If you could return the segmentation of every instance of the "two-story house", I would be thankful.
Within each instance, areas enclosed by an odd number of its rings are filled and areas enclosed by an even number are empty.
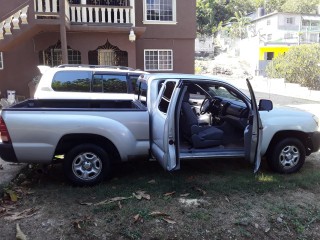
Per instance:
[[[6,97],[7,90],[15,90],[17,94],[29,97],[28,83],[39,74],[38,65],[56,66],[62,64],[85,64],[126,66],[152,72],[171,72],[194,73],[194,51],[196,32],[196,0],[60,0],[14,0],[8,1],[0,0],[0,89],[2,97]]]
[[[260,12],[257,17],[253,19],[249,28],[248,29],[248,36],[253,40],[249,45],[254,46],[253,42],[254,42],[258,51],[258,61],[256,65],[256,73],[260,75],[264,75],[266,66],[273,58],[280,54],[284,53],[293,45],[316,43],[320,43],[320,6],[317,14],[300,14],[279,12],[275,12],[265,15],[263,13],[259,8]]]

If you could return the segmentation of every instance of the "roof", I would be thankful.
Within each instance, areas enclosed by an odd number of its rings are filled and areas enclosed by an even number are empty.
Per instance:
[[[260,20],[266,18],[276,15],[290,15],[301,16],[303,19],[308,20],[319,20],[320,22],[320,15],[318,14],[305,14],[297,13],[283,12],[279,12],[275,11],[275,12],[270,13],[257,18],[252,20],[252,22],[255,22]]]

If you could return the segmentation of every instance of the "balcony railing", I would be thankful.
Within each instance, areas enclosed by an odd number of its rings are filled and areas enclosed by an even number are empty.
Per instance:
[[[60,19],[64,17],[67,22],[71,22],[71,24],[100,24],[104,25],[109,24],[131,24],[133,27],[135,22],[134,0],[129,0],[107,1],[108,3],[113,4],[117,3],[119,5],[96,5],[74,4],[70,4],[68,0],[27,0],[26,2],[18,6],[10,12],[3,16],[1,16],[0,23],[0,41],[5,39],[5,35],[12,35],[13,30],[19,30],[24,25],[31,25],[38,19]],[[64,8],[60,7],[64,4]]]
[[[6,19],[1,22],[0,23],[0,40],[2,40],[4,39],[4,35],[12,35],[12,29],[20,29],[20,26],[28,24],[28,19],[27,21],[28,15],[28,10],[29,6],[27,1],[26,3],[22,5],[16,9],[6,17],[5,15],[5,18]]]
[[[301,29],[303,31],[316,32],[320,32],[320,26],[302,26]]]
[[[123,1],[119,1],[119,6],[113,5],[98,5],[76,4],[69,4],[69,1],[65,0],[65,8],[66,18],[72,23],[92,23],[115,24],[134,24],[134,10],[133,6],[127,6],[129,1]],[[59,0],[34,0],[34,8],[36,19],[47,18],[60,18],[60,13]],[[129,2],[134,2],[132,0]]]
[[[70,22],[85,23],[124,23],[129,24],[133,22],[131,22],[130,13],[132,7],[112,6],[108,6],[86,5],[78,5],[72,4],[74,5],[70,5],[71,15]]]

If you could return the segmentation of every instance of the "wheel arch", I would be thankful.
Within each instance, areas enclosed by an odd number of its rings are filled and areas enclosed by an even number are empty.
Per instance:
[[[301,131],[291,130],[286,130],[284,131],[280,131],[275,134],[270,142],[268,147],[266,153],[268,153],[276,143],[286,138],[295,138],[301,141],[301,142],[304,146],[305,147],[306,155],[310,155],[312,151],[311,152],[311,148],[309,136],[307,133]]]
[[[97,145],[104,149],[109,155],[112,162],[120,162],[121,160],[120,154],[116,146],[108,139],[102,136],[94,134],[65,134],[59,141],[55,150],[55,155],[65,154],[73,148],[78,145],[88,143]]]

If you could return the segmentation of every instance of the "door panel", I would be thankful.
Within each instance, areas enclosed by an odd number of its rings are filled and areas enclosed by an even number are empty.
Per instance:
[[[180,89],[176,87],[178,83],[178,80],[166,80],[161,89],[156,103],[155,108],[151,113],[151,151],[154,156],[164,169],[169,171],[175,169],[177,165],[177,154],[176,150],[175,129],[175,108]]]
[[[255,96],[251,85],[248,79],[246,81],[251,97],[251,112],[249,118],[249,123],[245,130],[245,158],[254,164],[254,172],[256,173],[258,170],[260,166],[261,160],[261,156],[260,151],[262,135],[262,125]]]

